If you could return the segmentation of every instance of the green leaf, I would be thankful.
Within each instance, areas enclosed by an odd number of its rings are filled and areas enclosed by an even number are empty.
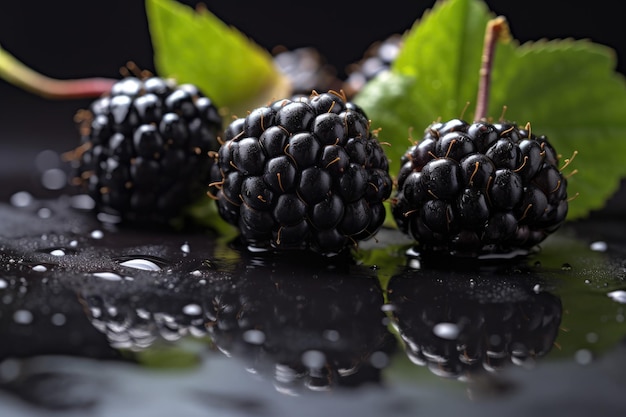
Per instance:
[[[534,134],[546,135],[561,157],[562,164],[577,151],[577,157],[564,172],[578,171],[568,181],[568,195],[573,198],[567,219],[581,218],[602,207],[619,186],[620,180],[626,176],[626,166],[623,162],[626,146],[623,134],[626,124],[626,83],[623,76],[616,72],[616,56],[612,49],[587,40],[559,39],[521,44],[515,40],[497,45],[493,67],[489,114],[492,119],[499,119],[506,106],[505,118],[524,126],[529,122]],[[405,35],[403,47],[389,74],[381,76],[369,83],[354,101],[365,109],[375,128],[380,128],[379,138],[392,144],[388,150],[392,172],[398,172],[400,158],[410,144],[407,139],[418,140],[427,126],[437,119],[468,118],[476,98],[485,27],[489,20],[496,17],[481,0],[440,0]]]
[[[271,54],[236,29],[227,25],[214,15],[204,8],[193,9],[174,0],[146,0],[146,9],[151,39],[153,44],[155,67],[160,76],[175,78],[179,82],[186,82],[195,84],[219,106],[232,114],[242,114],[274,98],[278,99],[288,94],[290,87],[284,76],[274,65]]]

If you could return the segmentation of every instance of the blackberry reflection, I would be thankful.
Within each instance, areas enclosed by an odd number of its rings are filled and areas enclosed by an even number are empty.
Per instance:
[[[474,273],[433,270],[408,270],[391,277],[388,288],[394,326],[405,343],[407,356],[417,365],[426,366],[435,374],[443,377],[469,380],[480,373],[498,371],[510,364],[532,366],[537,358],[544,356],[552,349],[559,330],[562,313],[561,299],[550,293],[536,290],[542,286],[532,275],[501,273],[497,271],[482,271]]]
[[[277,390],[288,393],[312,390],[326,390],[381,382],[381,370],[386,367],[390,354],[396,347],[396,340],[386,327],[385,315],[381,308],[383,304],[383,293],[374,271],[366,267],[349,266],[341,261],[333,264],[317,258],[292,254],[283,257],[251,258],[243,262],[237,283],[231,291],[216,294],[213,301],[214,317],[209,329],[209,335],[220,350],[226,354],[244,359],[252,372],[273,380]]]

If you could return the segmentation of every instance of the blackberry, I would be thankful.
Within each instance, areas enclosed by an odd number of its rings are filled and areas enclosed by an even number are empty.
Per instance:
[[[402,46],[402,35],[394,33],[379,41],[373,43],[368,47],[360,60],[349,65],[346,70],[347,74],[343,87],[349,97],[356,95],[363,87],[366,83],[382,72],[387,71],[395,60]]]
[[[433,123],[426,129],[422,140],[411,146],[401,159],[401,166],[397,179],[397,191],[391,202],[393,217],[401,230],[416,240],[421,251],[443,251],[462,256],[478,256],[493,252],[507,253],[517,249],[529,249],[541,242],[562,224],[568,213],[567,180],[558,168],[558,156],[545,136],[537,136],[527,128],[520,128],[514,123],[490,123],[483,121],[468,123],[458,118],[442,123]]]
[[[252,249],[309,249],[325,255],[332,255],[375,234],[385,221],[385,209],[383,203],[391,194],[392,186],[388,160],[375,134],[370,131],[370,122],[361,108],[349,101],[340,93],[331,91],[279,100],[251,111],[245,118],[236,119],[227,128],[212,171],[212,191],[217,200],[220,215],[228,222],[239,227],[241,240]]]
[[[82,144],[70,153],[75,174],[73,182],[95,200],[97,210],[118,216],[124,221],[139,223],[164,223],[181,214],[183,208],[205,194],[213,159],[211,154],[220,148],[217,137],[222,127],[222,119],[215,104],[193,84],[181,84],[155,76],[141,77],[127,76],[115,83],[109,92],[91,103],[89,109],[77,112]]]
[[[309,94],[312,90],[321,91],[325,91],[338,89],[341,85],[341,81],[337,75],[336,69],[328,63],[327,59],[314,47],[301,47],[293,49],[288,49],[282,46],[278,46],[272,50],[273,60],[281,72],[290,80],[293,94]]]

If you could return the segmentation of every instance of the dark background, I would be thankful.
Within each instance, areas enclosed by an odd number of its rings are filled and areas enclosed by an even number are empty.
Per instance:
[[[119,77],[119,68],[131,59],[143,68],[153,70],[152,51],[143,0],[29,0],[4,2],[0,6],[0,45],[31,68],[50,76],[60,78],[76,78],[92,76]],[[434,1],[384,1],[370,6],[361,1],[327,2],[318,1],[302,2],[289,1],[251,2],[206,0],[205,5],[225,22],[237,28],[268,50],[280,44],[290,48],[314,45],[341,74],[348,64],[357,60],[372,42],[407,29],[429,8],[433,6]],[[5,199],[25,185],[15,176],[32,168],[34,158],[43,148],[62,152],[76,145],[77,133],[72,119],[76,110],[87,106],[90,100],[50,101],[31,94],[0,80],[0,198]],[[617,70],[626,75],[626,26],[618,9],[619,2],[605,0],[579,3],[540,0],[508,1],[485,1],[492,11],[507,16],[514,37],[522,42],[544,38],[586,38],[614,49],[617,56]],[[591,81],[585,88],[594,88]],[[192,5],[197,1],[183,1]]]

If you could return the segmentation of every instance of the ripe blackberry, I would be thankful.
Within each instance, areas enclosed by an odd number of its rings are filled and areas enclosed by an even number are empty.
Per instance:
[[[397,193],[391,201],[392,213],[399,228],[416,240],[421,251],[442,251],[465,256],[476,256],[494,252],[507,253],[516,249],[529,249],[542,241],[563,223],[568,212],[567,181],[558,167],[558,156],[546,137],[533,135],[528,128],[520,128],[515,123],[503,122],[491,124],[484,121],[468,123],[458,118],[442,123],[433,123],[426,129],[422,140],[411,146],[403,156],[397,182]]]
[[[185,206],[205,194],[213,158],[210,154],[219,148],[217,136],[222,127],[222,120],[214,103],[196,87],[190,84],[177,85],[174,81],[152,76],[145,78],[127,76],[114,84],[109,93],[92,102],[88,110],[79,111],[77,115],[81,136],[81,145],[70,153],[75,173],[73,182],[94,199],[98,210],[119,216],[122,220],[139,223],[152,222],[163,223],[180,214]]]
[[[220,215],[228,222],[239,227],[242,241],[251,248],[308,249],[326,255],[336,254],[352,244],[372,236],[383,224],[385,217],[383,202],[390,196],[392,185],[387,158],[376,137],[370,130],[370,123],[362,109],[347,100],[343,94],[332,91],[280,100],[251,111],[246,117],[235,120],[228,126],[212,172],[213,191],[217,200]]]
[[[374,43],[368,47],[360,60],[348,66],[346,70],[347,76],[343,87],[349,97],[352,97],[360,91],[366,83],[383,71],[387,71],[395,60],[399,52],[402,45],[402,35],[394,33],[382,40]]]

